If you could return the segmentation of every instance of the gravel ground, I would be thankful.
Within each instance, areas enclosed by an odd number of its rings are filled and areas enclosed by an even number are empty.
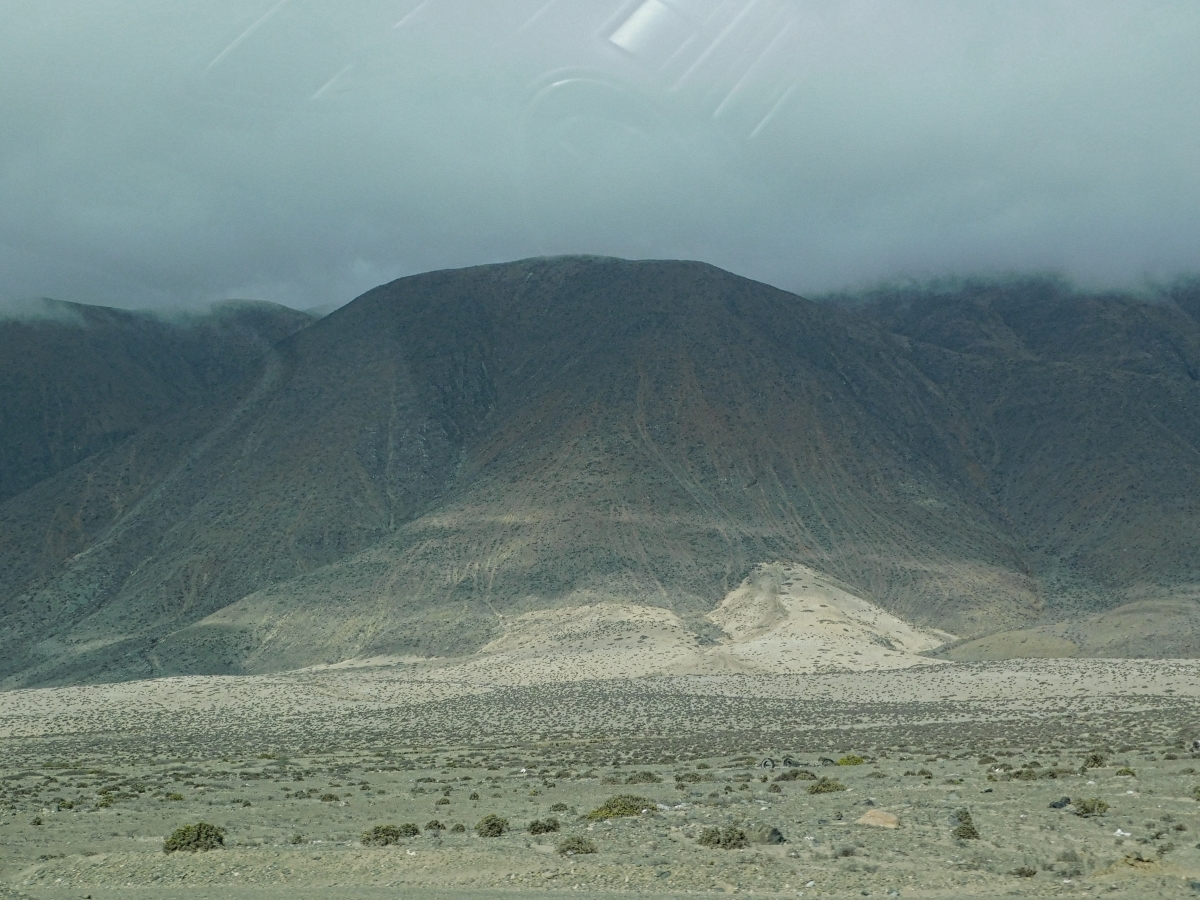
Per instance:
[[[673,678],[510,688],[414,683],[397,672],[344,671],[244,679],[189,679],[0,694],[0,884],[0,897],[77,898],[477,897],[741,894],[793,897],[1196,896],[1200,878],[1200,760],[1189,748],[1200,708],[1195,663],[1089,661],[961,666],[830,676]],[[201,821],[224,828],[224,845],[208,852],[163,853],[163,841],[175,828]],[[415,823],[420,833],[384,847],[364,846],[362,834],[376,825]],[[606,819],[586,815],[622,793],[638,796],[636,815]],[[710,827],[747,838],[743,848],[707,847],[700,838]],[[479,837],[474,827],[489,814],[507,818],[510,828],[498,837]],[[869,809],[896,815],[895,829],[857,823]],[[596,853],[564,854],[558,846],[568,837],[591,841]],[[535,835],[528,825],[551,818],[559,830]],[[1102,799],[1108,809],[1089,816],[1083,800]],[[846,789],[811,794],[823,777]],[[963,832],[965,809],[978,837]],[[781,843],[762,842],[774,828]]]

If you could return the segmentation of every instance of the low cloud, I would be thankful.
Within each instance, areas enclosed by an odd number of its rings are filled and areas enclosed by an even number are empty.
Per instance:
[[[1195,3],[808,2],[804,0],[518,0],[501,4],[447,0],[365,0],[340,4],[270,0],[195,6],[114,0],[98,5],[27,4],[8,8],[0,39],[0,265],[3,297],[44,296],[134,306],[177,305],[246,295],[304,307],[342,303],[377,283],[416,271],[554,253],[695,258],[799,292],[821,292],[897,277],[1054,270],[1089,286],[1126,286],[1196,270],[1200,239],[1200,70],[1194,65],[1200,22]]]

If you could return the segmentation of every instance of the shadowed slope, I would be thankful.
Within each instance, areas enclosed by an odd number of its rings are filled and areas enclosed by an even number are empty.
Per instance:
[[[167,319],[123,310],[47,300],[25,307],[23,319],[0,317],[0,503],[77,462],[120,442],[170,411],[196,403],[219,386],[241,380],[271,345],[313,321],[309,315],[270,303],[232,302],[215,306],[210,312]]]
[[[874,320],[912,340],[912,363],[953,400],[962,418],[971,423],[978,478],[1024,547],[1031,570],[1044,585],[1056,616],[1084,614],[1129,600],[1186,595],[1200,599],[1200,325],[1173,304],[1136,302],[1123,297],[1081,297],[1050,281],[1007,285],[968,285],[951,296],[925,296],[902,302],[882,302],[865,311]]]

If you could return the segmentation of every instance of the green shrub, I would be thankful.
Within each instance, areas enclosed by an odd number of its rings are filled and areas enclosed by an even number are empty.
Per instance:
[[[464,825],[460,823],[456,823],[451,827],[450,831],[453,833],[465,833],[466,829]]]
[[[777,784],[771,784],[767,789],[769,793],[782,793],[781,787]]]
[[[837,760],[837,765],[842,766],[855,766],[863,764],[865,761],[863,757],[855,755],[846,755]]]
[[[847,790],[847,788],[839,782],[834,779],[822,777],[808,787],[807,792],[812,795],[837,792]]]
[[[331,793],[325,793],[320,796],[320,802],[335,802],[340,799],[337,794]]]
[[[498,837],[504,834],[508,829],[509,825],[508,820],[493,814],[490,814],[479,821],[475,827],[475,831],[481,837]]]
[[[298,845],[304,842],[303,836],[298,833],[294,833],[289,839],[289,843],[293,845]]]
[[[1082,765],[1084,769],[1100,768],[1105,766],[1106,758],[1101,752],[1091,752],[1085,759]]]
[[[713,827],[705,828],[697,842],[702,846],[713,849],[741,849],[748,846],[747,836],[744,831],[733,826],[727,826],[723,828]]]
[[[1079,798],[1072,801],[1076,814],[1083,817],[1087,817],[1103,815],[1109,808],[1107,802],[1099,798]]]
[[[433,831],[440,831],[445,829],[445,827],[438,819],[433,819],[426,824],[425,828],[426,832]]]
[[[981,837],[973,822],[972,816],[966,808],[957,811],[955,817],[958,823],[956,827],[952,830],[952,836],[960,840],[976,840]]]
[[[172,792],[165,795],[164,799],[168,801],[178,802],[185,800],[184,796],[180,793],[176,792]]]
[[[816,775],[807,770],[801,769],[790,769],[777,776],[774,780],[777,782],[787,782],[799,780],[804,780],[813,781],[817,779]]]
[[[394,825],[377,825],[362,834],[361,841],[365,846],[386,846],[398,843],[401,839],[418,836],[421,832],[415,823],[405,823],[398,826]]]
[[[644,784],[661,783],[662,779],[651,771],[642,771],[630,775],[625,780],[625,784]]]
[[[569,806],[565,803],[559,802],[554,804],[550,808],[550,812],[564,812],[568,811]]]
[[[583,836],[573,835],[562,840],[557,846],[558,852],[565,855],[584,854],[593,854],[597,852],[596,844]]]
[[[1034,877],[1037,873],[1037,869],[1029,866],[1022,866],[1013,870],[1010,874],[1017,877],[1027,878]]]
[[[182,826],[174,831],[164,842],[163,851],[168,854],[177,851],[186,851],[191,852],[212,850],[223,846],[224,829],[204,822],[200,822],[193,825]]]
[[[560,830],[560,824],[556,818],[549,817],[543,820],[534,820],[529,823],[528,828],[529,833],[535,835],[557,832]]]
[[[588,813],[586,818],[591,821],[613,818],[635,816],[640,815],[643,810],[656,808],[655,801],[636,795],[623,794],[610,797],[604,804]]]
[[[1115,776],[1130,777],[1136,777],[1136,773],[1131,767],[1126,766],[1119,769],[1115,772]]]
[[[679,783],[689,783],[693,784],[703,782],[703,776],[696,772],[684,772],[675,775],[675,781]]]

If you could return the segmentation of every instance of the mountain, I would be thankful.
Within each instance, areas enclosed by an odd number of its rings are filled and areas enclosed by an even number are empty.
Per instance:
[[[702,642],[724,634],[708,614],[765,562],[804,567],[906,620],[970,639],[1086,617],[1137,602],[1196,603],[1200,449],[1200,326],[1182,303],[1084,296],[1040,282],[879,296],[851,305],[813,302],[699,263],[566,257],[425,274],[393,281],[280,340],[236,377],[210,386],[72,465],[44,476],[0,505],[0,683],[10,686],[178,673],[267,671],[375,655],[463,656],[505,633],[506,624],[540,610],[621,604],[667,609]]]
[[[1200,497],[1200,282],[1180,282],[1159,302],[1142,302],[1119,295],[1082,296],[1051,280],[1033,280],[1004,284],[967,282],[950,291],[910,297],[899,291],[873,298],[857,311],[877,325],[912,342],[912,361],[935,386],[953,395],[955,406],[972,425],[972,454],[978,461],[977,477],[1008,523],[1057,618],[1075,620],[1071,628],[1061,627],[1053,655],[1193,656],[1200,653],[1200,558],[1196,535]],[[1033,634],[1040,651],[1016,647],[1032,635],[1019,631],[977,646],[983,656],[1051,653]],[[1131,604],[1116,617],[1102,614],[1119,600]],[[974,658],[970,643],[951,652],[959,658]]]
[[[241,301],[218,304],[202,314],[177,314],[172,318],[46,299],[22,309],[22,318],[0,318],[0,501],[8,499],[44,479],[122,441],[172,409],[203,401],[204,395],[222,384],[241,380],[269,346],[312,321],[312,317],[275,304]]]

